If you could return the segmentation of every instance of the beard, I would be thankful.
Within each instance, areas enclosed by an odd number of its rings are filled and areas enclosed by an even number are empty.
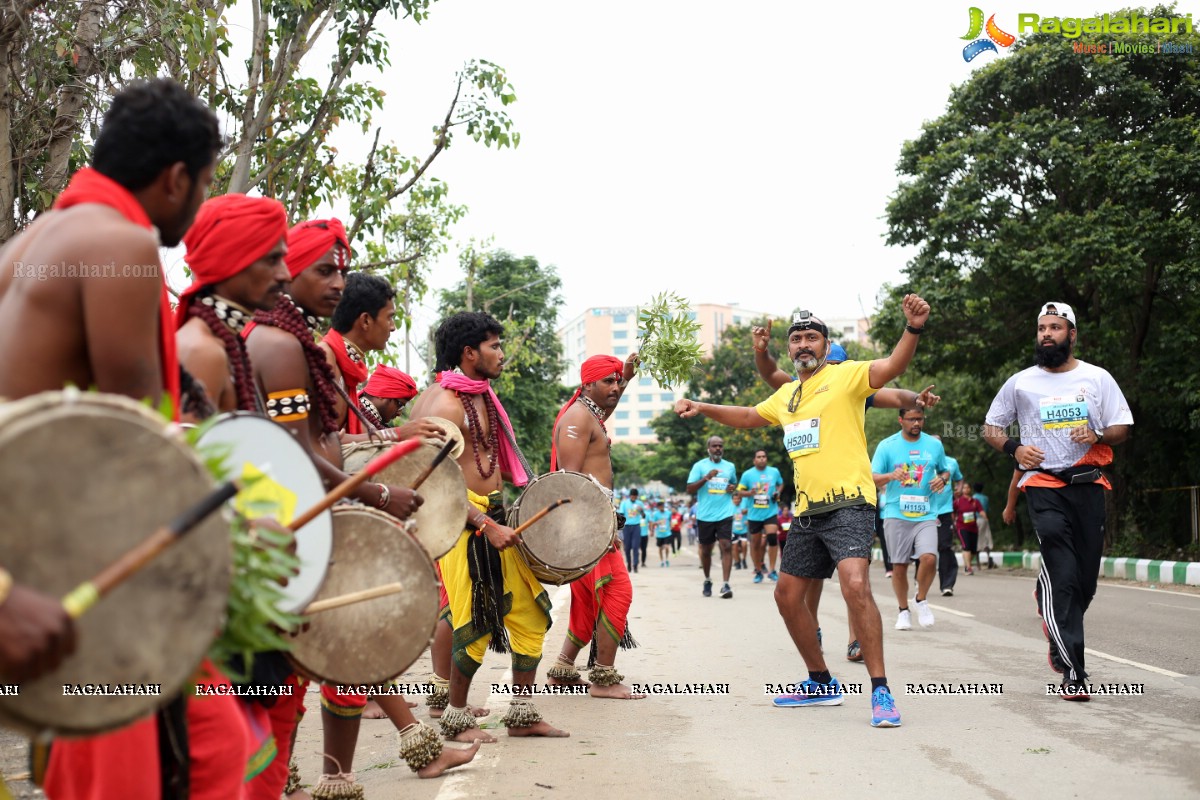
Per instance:
[[[821,361],[814,354],[801,351],[797,353],[792,360],[797,372],[816,370]]]
[[[1069,340],[1061,343],[1056,343],[1048,345],[1035,345],[1035,364],[1040,367],[1056,368],[1065,364],[1071,355],[1071,344]]]

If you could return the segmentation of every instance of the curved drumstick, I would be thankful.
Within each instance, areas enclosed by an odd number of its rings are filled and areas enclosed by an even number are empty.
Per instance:
[[[304,513],[292,521],[288,527],[293,532],[297,531],[340,500],[346,497],[370,477],[379,472],[401,457],[412,452],[422,445],[422,439],[414,438],[400,442],[374,458],[358,472],[350,476]]]
[[[571,502],[571,498],[562,498],[551,503],[550,505],[536,513],[528,520],[515,529],[514,532],[518,536],[557,507]],[[483,535],[482,529],[475,530],[475,536]]]
[[[446,442],[430,464],[418,477],[411,487],[415,491],[419,488],[432,473],[448,456],[453,449],[456,443],[453,438],[448,437]]]
[[[140,570],[143,566],[173,543],[192,530],[239,492],[243,487],[240,482],[231,480],[221,485],[192,506],[186,509],[167,525],[160,527],[91,579],[78,585],[64,596],[62,603],[69,616],[76,620],[114,588]],[[248,486],[253,480],[245,481]]]
[[[401,592],[404,588],[403,584],[395,582],[312,602],[300,614],[308,615],[338,608],[348,605],[394,594]]]

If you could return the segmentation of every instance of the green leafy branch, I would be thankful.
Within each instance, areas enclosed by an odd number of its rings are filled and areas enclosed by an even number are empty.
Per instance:
[[[701,325],[694,320],[690,302],[672,292],[665,292],[654,297],[648,306],[639,307],[638,318],[640,337],[638,352],[640,363],[637,372],[651,376],[660,386],[669,387],[689,381],[693,378],[702,357],[702,348],[697,337]]]

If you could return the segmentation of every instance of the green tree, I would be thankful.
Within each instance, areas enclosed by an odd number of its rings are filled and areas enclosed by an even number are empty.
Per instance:
[[[349,205],[348,232],[361,260],[402,288],[407,301],[419,300],[426,286],[423,275],[431,258],[444,250],[449,227],[465,210],[448,202],[445,188],[428,171],[459,132],[496,148],[516,146],[521,139],[505,109],[517,99],[502,67],[483,60],[469,61],[447,86],[451,98],[445,113],[432,127],[432,140],[424,154],[412,155],[385,139],[375,119],[385,103],[385,92],[367,79],[388,64],[395,20],[415,26],[427,18],[435,0],[191,0],[185,4],[159,0],[81,0],[53,3],[42,0],[19,0],[0,9],[0,242],[7,239],[48,206],[65,185],[68,175],[87,161],[92,137],[113,93],[128,79],[172,75],[215,109],[225,124],[230,143],[218,166],[213,193],[250,192],[280,199],[293,220],[304,219],[321,206]],[[339,128],[375,136],[368,156],[360,164],[342,157],[331,143]],[[312,63],[311,52],[333,44],[327,67]],[[243,29],[235,41],[231,26]]]
[[[1186,539],[1186,514],[1172,522],[1163,494],[1148,502],[1141,489],[1200,483],[1200,371],[1192,354],[1200,341],[1200,106],[1200,86],[1193,56],[1078,55],[1068,40],[1054,33],[1021,37],[1010,55],[985,67],[952,91],[946,113],[925,125],[919,138],[904,145],[898,167],[902,182],[888,206],[889,243],[916,246],[917,252],[906,268],[906,284],[889,290],[874,330],[885,339],[902,328],[899,300],[910,287],[931,302],[934,314],[915,361],[916,370],[935,377],[947,392],[946,410],[938,416],[956,425],[953,446],[965,454],[964,471],[987,475],[993,497],[1001,497],[1012,464],[976,441],[987,407],[1006,376],[1031,364],[1036,310],[1047,299],[1072,303],[1080,320],[1076,354],[1109,370],[1122,386],[1136,418],[1133,439],[1118,450],[1114,466],[1113,532],[1159,547]],[[1103,40],[1143,44],[1157,37],[1152,34],[1106,34]],[[1179,33],[1170,39],[1200,50],[1200,35]],[[1174,8],[1135,9],[1141,16],[1172,16]]]
[[[494,387],[512,421],[518,442],[535,472],[542,473],[548,470],[551,433],[557,412],[572,392],[560,383],[565,365],[555,327],[558,307],[562,304],[561,281],[554,266],[542,266],[533,256],[517,257],[501,249],[483,253],[468,248],[461,259],[467,277],[453,289],[442,292],[439,311],[442,318],[464,310],[484,311],[492,314],[504,327],[505,370]]]

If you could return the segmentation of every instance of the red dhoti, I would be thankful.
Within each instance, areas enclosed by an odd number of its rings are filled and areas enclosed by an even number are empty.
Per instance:
[[[567,635],[573,643],[582,648],[592,640],[594,630],[605,632],[619,643],[626,632],[629,611],[632,600],[632,586],[624,560],[620,553],[609,551],[591,571],[571,584],[572,597],[569,626]]]
[[[246,716],[239,700],[231,694],[219,695],[189,698],[187,708],[190,790],[190,800],[238,800],[242,798],[247,765],[255,746]],[[207,686],[229,686],[230,682],[206,660],[201,669],[203,677],[197,684]]]
[[[338,693],[338,685],[329,683],[321,683],[321,704],[323,711],[339,718],[353,719],[361,717],[367,703],[367,696],[363,694]]]
[[[111,798],[146,798],[150,800],[161,797],[161,781],[156,718],[151,716],[114,732],[87,738],[54,740],[43,788],[46,796],[52,800],[107,800]]]
[[[280,696],[275,704],[267,710],[271,728],[275,740],[276,756],[265,768],[250,780],[246,787],[246,800],[279,800],[288,779],[293,734],[304,714],[304,702],[309,682],[294,675],[289,676],[285,684],[292,688],[292,696]]]

